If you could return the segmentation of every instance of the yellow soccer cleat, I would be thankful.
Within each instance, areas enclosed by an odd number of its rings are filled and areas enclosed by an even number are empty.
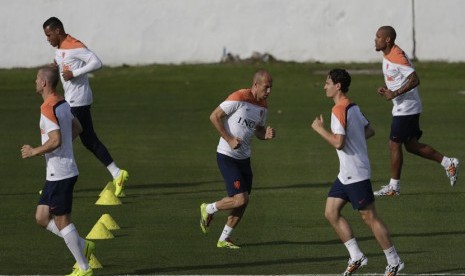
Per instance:
[[[82,270],[79,268],[74,269],[72,273],[65,276],[91,276],[93,275],[93,271],[92,268],[89,267],[86,271]]]
[[[127,171],[121,169],[119,175],[113,181],[114,186],[115,184],[115,196],[119,196],[121,195],[125,185],[125,183],[128,179],[129,176]]]
[[[206,203],[202,203],[200,207],[200,212],[201,216],[200,219],[200,226],[203,233],[206,234],[208,233],[209,229],[210,222],[211,222],[213,218],[213,214],[208,214],[207,210],[206,212],[206,208],[207,204]]]
[[[234,244],[230,239],[225,239],[227,240],[221,241],[219,240],[217,243],[217,247],[220,248],[236,249],[240,249],[240,247]]]

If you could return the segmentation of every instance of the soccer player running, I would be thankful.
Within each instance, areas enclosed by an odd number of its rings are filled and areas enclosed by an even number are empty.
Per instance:
[[[67,246],[74,257],[78,266],[70,275],[81,276],[89,276],[93,274],[88,262],[95,247],[93,242],[87,241],[80,237],[76,228],[71,220],[71,216],[73,197],[73,189],[78,177],[78,170],[74,158],[72,140],[83,130],[79,122],[72,114],[70,106],[61,96],[57,95],[56,88],[58,81],[58,72],[56,67],[45,67],[38,70],[36,81],[36,92],[45,100],[41,106],[40,126],[42,141],[42,145],[35,148],[29,145],[23,145],[21,149],[22,158],[45,155],[46,165],[46,180],[38,204],[35,217],[38,224],[58,236],[63,238]]]
[[[102,64],[98,57],[81,42],[66,33],[62,23],[57,17],[51,17],[43,23],[43,29],[49,43],[54,47],[56,47],[54,63],[58,66],[63,87],[66,101],[70,104],[72,112],[82,125],[83,131],[80,135],[81,140],[84,146],[90,151],[105,165],[112,176],[115,187],[115,196],[122,196],[124,185],[128,178],[128,172],[118,167],[115,163],[108,150],[100,140],[94,130],[90,108],[93,101],[92,92],[89,83],[87,73],[92,72],[101,68]]]
[[[419,124],[420,114],[423,111],[418,89],[420,82],[419,78],[408,57],[402,49],[395,44],[396,32],[392,26],[383,26],[378,29],[375,38],[375,45],[376,51],[380,51],[384,53],[382,69],[385,81],[385,86],[378,88],[378,94],[393,103],[391,128],[389,145],[391,156],[391,179],[388,185],[382,186],[380,190],[373,193],[377,196],[393,196],[400,195],[400,180],[403,161],[403,154],[402,145],[404,145],[407,151],[418,156],[435,161],[443,166],[450,181],[451,186],[455,186],[458,176],[459,159],[445,156],[427,144],[423,144],[418,141],[422,135]]]
[[[325,129],[322,115],[315,118],[311,126],[324,139],[335,148],[339,158],[340,166],[339,173],[328,194],[325,210],[325,216],[349,252],[350,256],[347,267],[343,275],[350,275],[363,266],[367,265],[368,260],[359,248],[348,221],[342,216],[341,211],[347,202],[351,202],[353,208],[359,211],[362,219],[370,228],[385,254],[388,264],[385,271],[385,275],[394,276],[404,268],[404,264],[400,259],[390,239],[388,229],[378,216],[375,208],[374,199],[370,178],[370,165],[368,157],[366,140],[374,135],[374,130],[355,103],[351,102],[347,95],[351,81],[350,75],[344,69],[333,69],[328,74],[324,88],[327,97],[332,98],[335,104],[332,109],[331,120],[331,132]]]
[[[217,243],[218,248],[240,249],[231,241],[230,236],[242,218],[247,206],[252,188],[252,181],[253,175],[250,160],[252,139],[254,135],[260,140],[267,140],[275,137],[275,130],[269,126],[265,127],[267,111],[267,99],[271,93],[272,83],[272,77],[268,71],[261,69],[255,72],[251,89],[242,89],[233,93],[210,114],[210,121],[221,136],[217,149],[217,163],[225,182],[228,196],[210,204],[202,203],[200,207],[201,216],[200,225],[202,232],[206,234],[214,214],[218,211],[230,211],[226,224]]]

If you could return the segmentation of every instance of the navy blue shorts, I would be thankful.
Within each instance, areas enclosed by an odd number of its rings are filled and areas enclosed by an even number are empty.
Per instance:
[[[70,214],[72,210],[73,196],[73,192],[74,186],[77,181],[78,176],[73,177],[57,181],[46,181],[40,198],[39,197],[38,205],[48,205],[50,214],[59,216],[62,215]]]
[[[422,135],[422,131],[420,129],[419,122],[420,114],[413,115],[399,116],[394,116],[392,119],[391,127],[390,140],[397,143],[404,143],[409,142],[413,138],[420,139]]]
[[[228,196],[234,196],[234,195],[246,192],[249,194],[251,193],[253,175],[251,167],[250,158],[244,159],[236,159],[229,156],[217,153],[217,160],[218,166],[224,179]]]
[[[354,210],[363,210],[367,206],[374,202],[374,197],[371,182],[369,179],[362,181],[346,185],[342,184],[338,178],[337,178],[333,184],[328,194],[328,197],[340,198],[346,201],[351,202]]]

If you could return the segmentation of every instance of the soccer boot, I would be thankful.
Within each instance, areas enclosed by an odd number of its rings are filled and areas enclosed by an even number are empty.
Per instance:
[[[206,208],[207,204],[206,203],[202,203],[200,207],[200,227],[203,233],[206,234],[208,233],[209,229],[210,222],[211,222],[213,218],[213,214],[208,214],[207,210],[206,212]]]
[[[450,158],[450,164],[448,168],[444,170],[446,170],[446,175],[449,177],[451,186],[453,187],[456,183],[458,176],[458,172],[459,160],[456,158]]]
[[[374,192],[373,194],[376,196],[396,196],[400,195],[400,187],[399,189],[395,189],[390,185],[384,185],[386,186],[382,186],[380,190]]]
[[[229,239],[223,240],[225,241],[220,241],[220,239],[217,243],[217,247],[220,248],[236,249],[240,249],[240,247],[236,245],[228,238]]]
[[[125,185],[125,183],[128,179],[129,176],[127,171],[121,169],[119,174],[113,181],[114,186],[115,184],[115,196],[119,196],[121,195]]]
[[[349,276],[356,271],[366,265],[367,265],[368,261],[367,257],[365,255],[361,255],[363,256],[359,259],[355,261],[354,261],[350,258],[349,257],[348,265],[345,271],[342,275],[345,276]]]
[[[91,276],[93,275],[93,271],[92,268],[89,267],[88,269],[84,271],[79,268],[75,268],[72,272],[72,273],[65,276]]]
[[[399,263],[396,265],[389,265],[386,267],[385,274],[383,275],[388,276],[396,276],[404,267],[404,262],[400,260],[399,259]]]

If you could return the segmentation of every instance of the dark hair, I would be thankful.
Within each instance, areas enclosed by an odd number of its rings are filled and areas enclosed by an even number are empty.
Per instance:
[[[349,87],[351,83],[351,77],[347,71],[343,69],[331,69],[333,70],[329,71],[328,76],[333,82],[335,84],[339,83],[341,86],[341,90],[343,93],[347,93],[349,91]]]
[[[59,28],[62,30],[64,30],[63,23],[56,17],[50,17],[50,18],[46,20],[43,24],[43,28],[44,30],[47,26],[48,27],[52,30]]]
[[[391,26],[383,26],[378,29],[385,31],[387,35],[387,37],[390,37],[393,44],[395,43],[396,35],[397,37],[395,29]]]

